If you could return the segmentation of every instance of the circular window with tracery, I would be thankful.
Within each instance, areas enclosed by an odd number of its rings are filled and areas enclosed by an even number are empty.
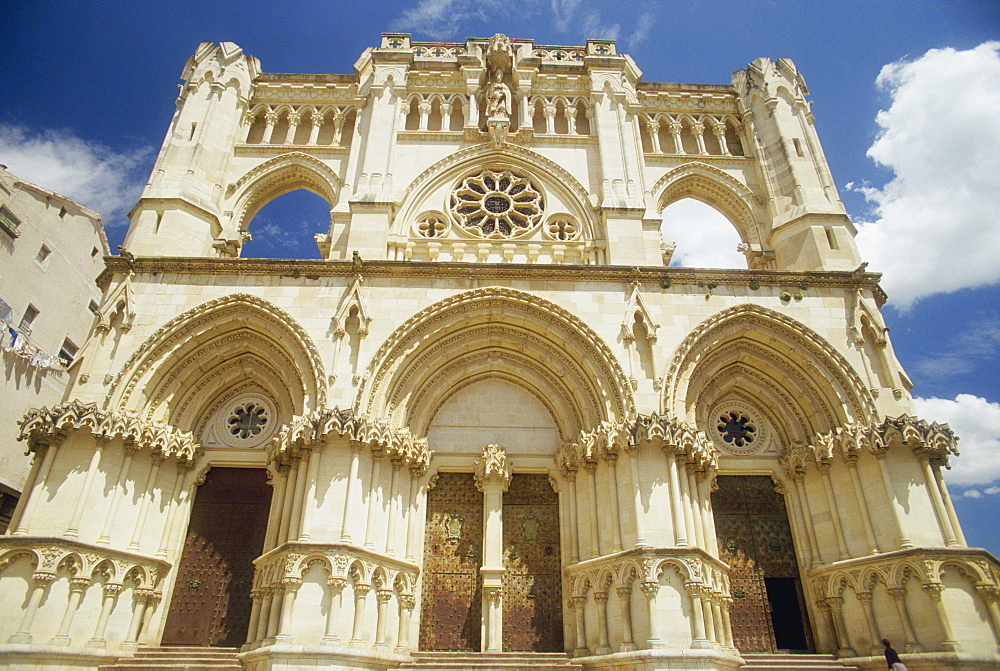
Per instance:
[[[759,453],[765,449],[769,434],[767,425],[761,418],[761,413],[748,405],[737,401],[730,401],[716,405],[709,417],[710,427],[708,432],[717,446],[726,452],[736,455],[749,455]]]
[[[206,438],[213,437],[208,443],[219,443],[229,447],[254,448],[262,446],[272,437],[277,423],[271,403],[260,394],[244,395],[223,405],[216,414],[210,434]]]
[[[508,170],[499,171],[485,170],[479,174],[466,177],[450,196],[450,209],[452,214],[465,231],[474,235],[491,239],[516,237],[529,231],[537,225],[543,214],[543,201],[541,193],[528,178],[517,175]]]

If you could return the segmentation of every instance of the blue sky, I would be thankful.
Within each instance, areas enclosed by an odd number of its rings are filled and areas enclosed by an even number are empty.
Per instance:
[[[128,213],[145,181],[172,114],[181,69],[200,41],[233,41],[261,60],[265,72],[349,73],[363,48],[377,45],[381,31],[411,32],[417,40],[461,41],[500,32],[544,44],[580,45],[589,37],[616,38],[619,51],[631,54],[649,81],[725,84],[733,72],[759,56],[792,58],[810,86],[818,132],[844,203],[858,228],[862,254],[883,277],[891,301],[885,311],[896,353],[912,378],[918,411],[925,419],[948,422],[961,434],[961,455],[946,476],[970,544],[1000,552],[1000,396],[1000,264],[994,261],[1000,240],[1000,2],[942,1],[638,0],[622,4],[585,0],[425,0],[406,2],[223,2],[218,0],[84,3],[6,0],[0,21],[6,39],[0,69],[0,161],[21,177],[66,194],[103,213],[113,248],[124,236]],[[324,204],[294,193],[265,208],[250,228],[257,238],[247,255],[316,257],[312,234],[325,228]]]

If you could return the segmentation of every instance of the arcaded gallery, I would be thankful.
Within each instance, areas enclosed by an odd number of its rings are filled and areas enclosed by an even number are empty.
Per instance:
[[[942,475],[958,445],[951,429],[914,416],[909,379],[896,360],[880,310],[887,297],[861,259],[813,124],[806,83],[790,59],[757,59],[715,85],[645,82],[639,65],[608,39],[557,47],[499,35],[457,43],[417,43],[407,34],[387,33],[345,74],[275,74],[233,43],[201,44],[184,67],[175,113],[119,255],[107,257],[96,327],[73,364],[65,401],[29,412],[19,426],[32,471],[0,551],[0,667],[13,669],[148,668],[224,664],[253,671],[316,669],[590,669],[885,668],[880,639],[889,637],[911,669],[1000,669],[1000,564],[990,553],[967,546]],[[316,236],[317,259],[244,258],[255,215],[271,201],[302,189],[329,203],[329,228]],[[674,245],[660,233],[664,209],[686,198],[703,202],[729,219],[745,269],[671,267]]]

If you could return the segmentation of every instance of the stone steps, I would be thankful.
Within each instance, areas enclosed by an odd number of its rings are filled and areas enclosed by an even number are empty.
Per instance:
[[[399,669],[416,669],[424,671],[455,671],[459,670],[482,671],[532,671],[538,669],[550,671],[582,671],[583,667],[572,662],[566,653],[544,653],[522,652],[492,653],[438,652],[413,652],[412,661],[401,664]]]
[[[142,647],[133,656],[120,658],[115,664],[100,666],[98,671],[143,671],[154,670],[215,671],[227,669],[244,669],[242,664],[236,657],[238,648],[206,647],[169,646],[165,647]]]
[[[749,670],[760,671],[846,671],[855,670],[859,668],[852,665],[848,666],[840,663],[831,655],[826,654],[766,653],[741,653],[741,657],[745,660],[746,665],[741,667],[741,671]]]

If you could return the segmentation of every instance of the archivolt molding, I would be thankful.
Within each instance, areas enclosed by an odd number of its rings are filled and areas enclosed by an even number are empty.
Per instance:
[[[450,336],[436,333],[452,319],[464,319],[455,329],[463,330],[480,325],[473,321],[478,316],[485,318],[480,323],[494,329],[503,329],[502,324],[511,324],[513,314],[521,315],[530,326],[519,326],[522,335],[529,335],[539,343],[548,343],[548,348],[565,349],[568,343],[580,348],[581,360],[597,369],[592,372],[580,367],[579,373],[595,394],[599,406],[593,409],[602,420],[620,421],[634,414],[635,407],[627,377],[608,346],[591,328],[570,312],[551,302],[528,293],[508,288],[493,287],[476,289],[451,296],[428,307],[408,319],[390,335],[371,359],[355,406],[362,412],[369,415],[394,414],[390,399],[401,398],[399,388],[412,373],[413,353],[422,344],[428,344],[418,357]]]
[[[589,193],[577,179],[560,165],[548,158],[518,145],[506,144],[498,148],[487,143],[472,146],[453,153],[424,170],[406,189],[401,199],[402,205],[396,218],[397,222],[409,223],[419,211],[431,206],[425,202],[430,192],[440,184],[441,180],[456,179],[465,171],[480,170],[486,166],[507,168],[526,172],[537,179],[543,188],[561,190],[569,202],[580,208],[578,214],[589,230],[594,231],[595,222]]]
[[[895,418],[885,418],[879,423],[866,426],[851,424],[839,426],[828,432],[814,435],[808,443],[789,447],[781,461],[782,465],[791,478],[805,472],[807,468],[830,464],[835,455],[846,462],[855,461],[864,451],[879,456],[892,447],[909,449],[920,458],[926,458],[936,465],[948,467],[950,456],[959,454],[957,447],[957,438],[947,424],[929,423],[925,420],[903,414]]]
[[[160,327],[136,349],[114,378],[103,404],[106,409],[113,405],[121,409],[127,408],[131,396],[140,380],[146,379],[154,367],[161,364],[168,356],[206,328],[212,319],[231,319],[240,314],[248,314],[261,322],[261,333],[290,335],[297,348],[308,360],[310,370],[301,371],[301,367],[292,368],[301,372],[305,392],[313,394],[315,408],[325,405],[326,392],[324,367],[318,350],[310,337],[291,315],[263,299],[244,293],[238,293],[214,299],[184,312]]]
[[[123,413],[99,409],[96,403],[86,404],[75,400],[54,406],[50,409],[46,407],[29,411],[21,421],[18,440],[27,441],[29,451],[39,451],[60,443],[72,432],[88,430],[94,437],[105,440],[120,439],[138,449],[146,448],[155,453],[175,458],[180,462],[192,465],[199,447],[191,433],[178,430],[167,424],[149,421],[134,413]]]
[[[165,561],[104,547],[98,547],[66,539],[24,536],[2,536],[0,540],[0,575],[14,561],[20,557],[29,556],[34,567],[35,574],[55,576],[57,572],[65,570],[70,576],[93,578],[103,577],[107,583],[120,585],[130,580],[136,589],[159,590],[163,576],[170,570],[171,564]]]
[[[1000,563],[986,551],[973,549],[922,549],[905,550],[839,564],[810,571],[815,594],[820,598],[840,597],[847,588],[857,593],[869,592],[879,583],[889,589],[904,588],[911,579],[917,581],[921,587],[940,586],[945,570],[955,568],[979,592],[996,593],[1000,580]]]
[[[315,412],[307,416],[297,416],[277,431],[268,448],[268,463],[287,464],[304,450],[310,450],[330,437],[345,439],[371,450],[380,450],[391,459],[401,459],[405,463],[422,472],[428,467],[432,453],[428,448],[426,440],[415,438],[407,429],[393,428],[386,420],[360,415],[349,409],[333,408]]]
[[[852,410],[855,420],[872,421],[878,416],[874,402],[868,389],[846,359],[823,338],[800,322],[770,309],[750,304],[742,304],[723,310],[702,322],[684,339],[675,351],[665,376],[662,407],[678,416],[684,416],[690,391],[686,388],[693,373],[715,350],[711,342],[713,335],[727,328],[741,326],[744,340],[752,334],[759,337],[769,332],[787,340],[794,346],[800,360],[807,363],[793,367],[820,374],[809,386],[815,386],[822,380],[832,381],[840,388],[842,396]],[[837,416],[832,407],[825,410]]]
[[[722,170],[699,161],[693,161],[682,165],[666,173],[655,183],[650,191],[656,204],[657,212],[661,213],[669,204],[686,196],[702,196],[720,208],[730,219],[737,228],[743,241],[747,243],[760,245],[763,241],[755,211],[759,201],[751,189]]]

